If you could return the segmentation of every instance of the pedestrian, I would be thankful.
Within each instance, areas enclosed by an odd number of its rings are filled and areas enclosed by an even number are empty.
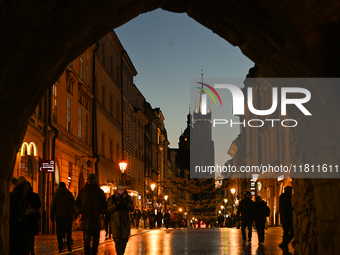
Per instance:
[[[155,215],[153,210],[151,206],[150,209],[148,211],[149,224],[149,228],[151,229],[155,227]]]
[[[141,216],[141,212],[139,208],[138,207],[137,205],[136,208],[134,212],[133,213],[134,219],[136,223],[136,229],[140,228],[139,227],[139,223]]]
[[[166,229],[168,229],[170,221],[170,212],[169,214],[168,210],[165,210],[164,218],[164,222]]]
[[[260,196],[257,196],[256,199],[254,206],[254,216],[257,233],[258,235],[259,245],[262,245],[264,242],[265,225],[266,219],[270,214],[270,209],[265,201],[262,200]]]
[[[84,188],[80,190],[76,202],[77,213],[81,215],[81,222],[80,227],[83,231],[84,243],[84,247],[85,255],[91,254],[93,255],[97,254],[98,250],[99,241],[101,226],[101,214],[104,214],[106,209],[106,198],[104,193],[97,183],[97,177],[95,173],[90,173],[87,178],[87,182]],[[92,245],[92,254],[90,243],[91,237],[93,238]]]
[[[26,215],[28,242],[28,251],[29,251],[31,255],[34,255],[35,235],[38,235],[39,231],[38,226],[38,218],[41,218],[41,214],[40,214],[39,210],[41,207],[41,201],[39,196],[37,193],[33,192],[33,188],[32,188],[30,183],[28,182],[24,185],[28,185],[27,202]]]
[[[171,223],[174,229],[175,227],[176,229],[176,225],[178,218],[178,216],[176,212],[172,212],[171,215]]]
[[[148,214],[145,208],[144,210],[143,208],[142,217],[144,225],[145,230],[147,227],[147,222]]]
[[[117,182],[117,189],[114,194],[109,199],[108,212],[111,213],[111,218],[112,236],[114,240],[117,255],[123,255],[130,235],[131,227],[130,218],[129,213],[134,211],[134,207],[132,199],[128,194],[125,188],[124,180],[120,179]]]
[[[254,201],[251,200],[251,195],[250,191],[247,191],[244,199],[242,199],[239,205],[239,209],[237,213],[237,218],[241,213],[241,229],[243,241],[244,244],[246,241],[246,230],[245,232],[246,226],[248,229],[248,240],[249,244],[251,242],[252,234],[252,229],[253,213],[253,209]]]
[[[130,214],[130,221],[132,226],[134,226],[134,217],[133,212],[130,212],[129,216]]]
[[[283,232],[283,240],[281,244],[279,246],[285,253],[289,254],[288,247],[289,242],[294,238],[293,223],[293,209],[291,201],[292,194],[292,190],[291,186],[286,186],[284,189],[284,193],[281,194],[279,198],[279,210]]]
[[[156,219],[157,223],[157,227],[159,228],[162,227],[162,221],[163,217],[162,213],[160,209],[158,209],[157,212]]]
[[[73,194],[66,188],[65,182],[60,182],[58,187],[53,194],[50,215],[52,221],[56,220],[56,228],[58,245],[59,253],[62,253],[63,247],[63,236],[67,241],[67,245],[68,251],[72,251],[73,240],[72,239],[72,222],[73,218],[76,214],[74,207],[75,202]]]
[[[105,213],[104,220],[105,234],[106,232],[105,236],[105,240],[111,239],[111,233],[112,235],[111,228],[111,215],[108,211],[107,208]],[[107,207],[108,205],[108,200],[107,202]]]
[[[220,228],[222,228],[224,224],[224,216],[223,215],[219,215],[218,218],[218,223]]]
[[[26,218],[25,215],[27,207],[27,197],[28,187],[26,179],[23,177],[14,178],[14,176],[11,181],[15,187],[10,194],[10,214],[9,223],[10,227],[9,240],[9,255],[25,254],[29,253],[28,252],[28,242]]]

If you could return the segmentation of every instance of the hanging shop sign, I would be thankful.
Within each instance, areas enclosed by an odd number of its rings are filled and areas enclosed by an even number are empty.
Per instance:
[[[39,160],[39,172],[44,173],[54,173],[55,169],[55,164],[54,160]]]

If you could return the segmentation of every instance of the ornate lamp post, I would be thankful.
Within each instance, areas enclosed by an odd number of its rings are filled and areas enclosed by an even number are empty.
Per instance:
[[[164,195],[165,205],[165,211],[166,209],[167,202],[168,198],[168,195]]]
[[[156,186],[156,184],[152,183],[150,186],[150,187],[152,191],[152,206],[153,208],[154,200],[154,193],[153,193]]]
[[[233,196],[233,208],[232,215],[234,215],[234,208],[235,202],[234,195],[236,191],[236,190],[237,189],[233,188],[232,187],[231,192]]]
[[[127,167],[127,163],[125,159],[123,159],[125,158],[121,159],[119,163],[119,167],[122,173],[122,179],[125,179],[126,175],[125,171]]]

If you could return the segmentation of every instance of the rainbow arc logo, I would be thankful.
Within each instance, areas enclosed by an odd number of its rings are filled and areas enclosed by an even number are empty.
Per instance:
[[[217,97],[222,107],[222,102],[220,97],[216,90],[211,86],[205,83],[201,82],[197,82],[197,83],[202,85],[202,87],[197,87],[197,88],[206,93],[211,97],[217,107],[217,103],[212,93],[207,89],[203,88],[203,86],[204,86],[210,89]],[[206,101],[206,96],[202,96],[202,103],[203,109],[206,109],[207,102]],[[206,112],[207,111],[203,110],[202,114],[206,114]]]

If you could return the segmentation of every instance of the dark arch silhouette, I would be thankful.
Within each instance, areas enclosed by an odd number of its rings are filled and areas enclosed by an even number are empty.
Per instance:
[[[1,208],[8,206],[9,180],[11,176],[16,154],[22,141],[29,118],[46,91],[61,74],[68,63],[112,29],[121,25],[141,14],[159,8],[169,11],[185,13],[220,36],[233,45],[239,47],[244,54],[256,63],[263,77],[296,77],[339,76],[340,50],[338,46],[340,41],[338,33],[340,26],[338,17],[340,2],[335,0],[317,0],[311,3],[309,0],[289,1],[273,4],[273,1],[259,1],[239,0],[235,1],[217,0],[185,0],[113,1],[109,0],[100,2],[93,0],[76,1],[72,0],[52,1],[19,1],[5,0],[0,3],[0,36],[1,40],[0,55],[0,120],[4,124],[0,125],[0,157],[2,164],[0,175],[0,204]],[[2,210],[0,214],[1,229],[8,233],[8,210]],[[333,88],[329,91],[317,91],[320,101],[327,100],[329,95],[339,94],[339,88]],[[8,253],[8,235],[1,235],[0,246],[4,255]],[[311,122],[311,129],[317,132],[318,128]],[[339,103],[334,102],[332,106],[340,110]],[[297,137],[303,130],[296,129]]]

